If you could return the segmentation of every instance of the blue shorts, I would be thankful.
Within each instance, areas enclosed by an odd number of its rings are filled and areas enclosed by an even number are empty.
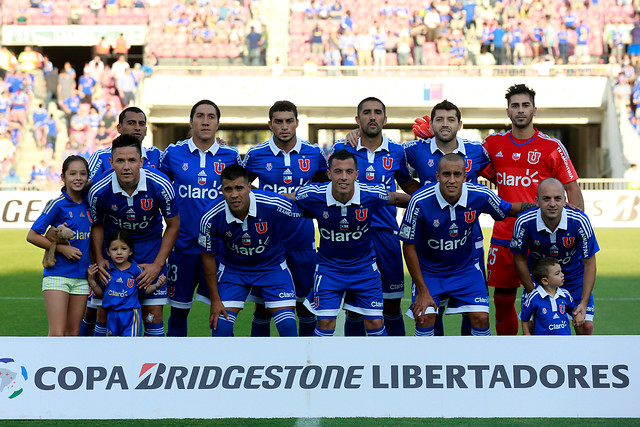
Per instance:
[[[484,248],[482,236],[478,237],[480,238],[474,237],[474,245],[475,245],[473,250],[475,257],[477,260],[486,283],[485,267],[484,260]],[[445,314],[445,311],[448,304],[448,298],[442,298],[439,303],[439,309],[438,314],[441,315]],[[474,233],[475,236],[475,230]]]
[[[139,337],[142,336],[142,326],[141,311],[138,307],[137,309],[113,310],[107,310],[107,321],[106,325],[107,331],[107,336]]]
[[[397,231],[383,228],[372,228],[372,235],[374,247],[376,255],[376,263],[379,269],[381,279],[383,295],[383,299],[398,299],[404,297],[404,273],[402,253]]]
[[[134,242],[135,247],[134,260],[139,264],[150,264],[154,262],[160,247],[161,240],[155,239],[150,241],[138,242]],[[139,289],[139,298],[141,305],[165,305],[169,303],[167,282],[162,287],[158,288],[153,294],[147,295],[144,289]],[[165,262],[158,276],[163,274],[167,277],[167,267]]]
[[[300,250],[291,250],[285,252],[286,262],[292,276],[296,292],[296,302],[303,302],[309,294],[313,286],[314,273],[317,260],[317,254],[315,249],[304,249]],[[258,295],[254,286],[246,300],[264,305],[264,299]]]
[[[379,272],[375,262],[368,267],[355,273],[337,269],[333,269],[325,265],[317,265],[313,288],[304,304],[309,310],[320,318],[336,318],[339,313],[341,304],[344,296],[343,309],[358,313],[369,319],[375,319],[382,318],[383,298]]]
[[[489,312],[489,298],[484,278],[480,269],[479,264],[476,263],[466,271],[450,277],[437,277],[431,276],[422,271],[423,277],[430,294],[437,306],[443,299],[448,298],[449,302],[446,314],[450,314],[476,312]],[[412,284],[412,304],[416,296],[416,291],[415,284]],[[432,307],[428,307],[425,314],[429,314],[437,312]],[[413,318],[413,314],[410,308],[407,312],[408,317]]]
[[[263,299],[267,308],[295,307],[296,301],[295,289],[290,271],[284,261],[278,270],[263,271],[251,274],[235,271],[231,271],[222,264],[218,265],[218,291],[222,302],[226,308],[243,308],[248,295],[253,286],[255,295]],[[207,293],[206,299],[199,289],[195,299],[211,304]]]
[[[573,299],[578,303],[582,300],[582,285],[569,285],[565,284],[563,287],[568,291],[569,291]],[[593,321],[595,313],[595,309],[594,302],[593,293],[591,293],[587,306],[585,321]],[[571,313],[568,313],[570,319],[572,319]]]
[[[169,302],[172,307],[183,309],[190,309],[194,298],[194,292],[197,287],[207,287],[202,262],[202,254],[189,254],[172,251],[169,256],[167,269],[169,273],[167,282],[168,290]]]

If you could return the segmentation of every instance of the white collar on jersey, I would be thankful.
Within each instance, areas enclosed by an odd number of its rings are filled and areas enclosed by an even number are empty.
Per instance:
[[[136,189],[131,196],[124,190],[122,188],[118,182],[116,172],[115,174],[115,170],[112,175],[112,189],[114,194],[120,193],[121,194],[128,198],[132,197],[141,192],[147,191],[147,183],[146,170],[140,167],[139,174],[140,174],[138,183]]]
[[[454,208],[457,206],[467,207],[468,191],[467,183],[463,181],[461,194],[459,199],[455,205],[451,205],[446,201],[441,192],[440,187],[440,183],[438,182],[435,187],[435,192],[436,198],[441,208],[450,207]]]
[[[256,199],[254,193],[250,191],[249,198],[250,198],[249,209],[247,217],[251,216],[256,218],[257,212]],[[225,214],[227,223],[231,223],[236,222],[242,224],[247,220],[241,220],[233,215],[230,210],[226,201],[225,202]]]
[[[352,204],[360,205],[360,186],[357,180],[354,184],[354,193],[352,197],[348,202],[343,204],[342,202],[338,201],[333,197],[332,192],[332,184],[333,183],[329,182],[326,187],[326,201],[328,206],[348,206]]]
[[[554,301],[563,296],[560,288],[557,289],[555,294],[556,295],[552,296],[541,286],[536,286],[535,290],[543,299],[548,297],[550,301]],[[558,311],[555,309],[554,307],[554,311]]]
[[[280,152],[284,153],[285,152],[274,143],[273,136],[269,139],[268,143],[271,150],[274,156],[277,156]],[[300,153],[302,145],[302,139],[300,139],[297,135],[296,138],[296,143],[290,152],[293,151]]]
[[[213,155],[215,155],[220,147],[220,146],[216,139],[212,145],[212,146],[208,148],[205,152],[209,152]],[[191,152],[195,152],[196,150],[200,150],[194,143],[192,138],[188,138],[188,145]]]
[[[542,231],[546,231],[550,234],[556,233],[555,231],[551,231],[544,222],[541,215],[541,211],[538,207],[536,214],[536,224],[538,232]],[[567,230],[568,221],[567,216],[567,211],[565,206],[562,211],[561,218],[556,230],[557,231],[558,229]]]
[[[389,150],[389,139],[385,136],[383,134],[383,137],[381,145],[374,150],[373,152],[381,151],[383,150],[388,152]],[[368,150],[368,147],[363,146],[361,143],[361,139],[359,137],[358,142],[358,144],[356,148],[356,150],[361,150],[365,149]]]
[[[463,155],[464,156],[466,156],[466,151],[464,142],[460,137],[456,137],[457,143],[458,143],[458,147],[451,152],[454,153],[459,153]],[[430,149],[432,154],[436,152],[437,151],[439,151],[444,154],[437,145],[435,138],[436,137],[432,137],[431,139],[430,137]]]
[[[146,152],[146,151],[145,147],[141,147],[141,157],[144,159],[148,159]]]

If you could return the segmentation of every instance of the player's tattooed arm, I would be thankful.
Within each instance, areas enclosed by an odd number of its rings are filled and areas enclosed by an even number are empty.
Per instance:
[[[321,183],[328,182],[329,180],[326,170],[319,170],[313,175],[312,180],[312,182]]]
[[[405,208],[408,206],[411,196],[407,194],[403,193],[395,192],[388,192],[389,199],[388,204],[390,205],[394,205],[398,207],[402,207]]]
[[[411,195],[421,187],[420,183],[417,180],[413,179],[409,179],[411,180],[400,182],[398,182],[399,185],[405,193]]]
[[[509,216],[517,216],[521,213],[529,209],[533,208],[537,206],[535,203],[525,202],[520,202],[516,203],[513,203],[510,211],[509,212]]]

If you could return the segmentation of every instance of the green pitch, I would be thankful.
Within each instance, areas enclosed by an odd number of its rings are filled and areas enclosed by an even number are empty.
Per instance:
[[[597,256],[597,279],[594,294],[596,306],[594,334],[640,334],[640,323],[633,319],[634,309],[640,301],[640,264],[638,260],[640,237],[640,229],[597,229],[596,234],[601,249]],[[0,237],[0,336],[47,336],[47,322],[41,290],[42,260],[43,251],[25,242],[26,230],[11,230],[1,229]],[[195,301],[189,320],[189,336],[209,336],[208,323],[208,305]],[[249,336],[253,305],[249,303],[237,319],[235,332],[237,336]],[[460,316],[445,316],[445,330],[447,335],[459,335]],[[407,291],[403,303],[403,310],[409,309],[410,301],[410,277],[406,276]],[[407,335],[413,335],[413,322],[406,317]],[[166,307],[164,315],[165,325],[169,315],[169,307]],[[272,336],[278,335],[273,327]]]

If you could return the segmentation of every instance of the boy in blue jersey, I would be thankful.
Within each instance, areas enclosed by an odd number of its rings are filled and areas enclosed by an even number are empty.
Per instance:
[[[180,228],[180,218],[172,185],[165,175],[150,169],[142,169],[141,149],[139,141],[136,137],[129,135],[121,135],[113,141],[110,162],[114,171],[105,173],[94,182],[89,193],[89,203],[94,222],[91,235],[91,244],[99,268],[98,276],[101,283],[106,283],[110,275],[106,269],[108,263],[104,257],[104,235],[114,229],[125,229],[130,232],[137,247],[134,259],[144,270],[137,278],[141,286],[145,287],[154,282],[162,272],[166,277],[166,260],[176,241]],[[145,335],[164,336],[164,328],[162,320],[162,307],[167,301],[166,284],[148,297],[141,292],[143,319],[145,323]],[[166,225],[163,235],[163,217]]]
[[[323,150],[316,144],[312,145],[296,136],[298,121],[297,107],[289,101],[277,101],[269,110],[269,126],[273,133],[272,137],[267,141],[249,149],[243,163],[249,174],[250,181],[259,178],[259,189],[273,191],[280,194],[287,193],[294,193],[302,186],[311,182],[322,182],[327,180],[327,161]],[[287,263],[291,271],[296,289],[296,311],[298,316],[300,336],[312,336],[315,329],[317,319],[303,304],[313,285],[313,273],[316,263],[315,232],[312,220],[307,218],[298,218],[282,223],[285,252]],[[252,293],[248,298],[257,303],[252,323],[251,336],[269,336],[271,313]]]
[[[388,204],[406,204],[409,195],[385,191],[383,186],[356,182],[358,175],[356,156],[345,149],[332,154],[329,159],[329,183],[306,185],[295,194],[296,202],[308,216],[315,217],[318,223],[320,242],[313,289],[305,303],[319,318],[314,336],[332,336],[335,328],[336,320],[344,296],[344,309],[363,316],[367,334],[374,336],[387,336],[382,318],[383,296],[373,243],[372,230],[372,220],[376,212]]]
[[[171,312],[168,324],[168,336],[187,336],[188,331],[187,320],[193,300],[195,287],[208,299],[200,249],[197,244],[198,234],[197,226],[206,207],[214,200],[222,195],[221,186],[221,173],[227,167],[241,162],[238,152],[235,148],[219,144],[215,135],[218,129],[220,117],[220,111],[217,105],[209,100],[202,100],[193,105],[190,115],[191,138],[171,144],[164,152],[160,161],[160,170],[172,180],[183,224],[190,224],[190,227],[182,227],[175,246],[168,258],[168,287]]]
[[[530,272],[535,260],[545,257],[552,257],[558,260],[563,269],[565,282],[564,287],[579,304],[577,311],[585,314],[585,322],[581,325],[573,324],[577,335],[591,335],[593,331],[594,304],[592,292],[594,287],[596,274],[596,262],[595,253],[600,250],[588,217],[582,211],[566,208],[564,185],[556,178],[546,178],[538,185],[536,200],[539,208],[529,210],[518,217],[515,223],[511,245],[511,251],[514,255],[514,265],[527,294],[535,291]]]
[[[545,257],[535,261],[532,268],[533,279],[541,285],[527,296],[520,314],[520,319],[522,323],[523,335],[530,335],[529,322],[533,319],[534,335],[571,335],[568,317],[568,313],[577,309],[579,304],[575,301],[567,290],[561,287],[564,282],[564,275],[557,259],[549,257]],[[584,312],[574,312],[574,322],[581,325],[584,320]]]
[[[142,143],[147,133],[147,119],[145,114],[139,107],[127,107],[119,114],[117,128],[118,134],[125,134],[134,136]],[[112,148],[97,149],[91,156],[89,160],[90,181],[112,168],[109,162]],[[143,167],[157,169],[162,151],[153,145],[152,147],[142,147]]]
[[[474,251],[473,228],[481,213],[488,213],[496,220],[503,220],[509,215],[514,215],[533,204],[509,203],[502,200],[486,187],[466,182],[465,159],[460,154],[451,153],[443,156],[438,162],[437,183],[422,188],[413,194],[400,229],[400,239],[404,242],[403,251],[408,269],[413,280],[413,302],[410,313],[416,321],[416,336],[433,336],[438,304],[441,299],[449,298],[448,314],[468,313],[471,325],[471,334],[477,336],[490,335],[489,324],[489,298],[483,275]]]
[[[413,194],[421,185],[412,178],[407,166],[407,161],[402,145],[395,143],[382,134],[382,130],[387,121],[386,107],[382,101],[374,97],[367,97],[358,104],[355,120],[359,127],[358,137],[353,145],[345,141],[337,141],[332,148],[331,153],[345,149],[355,155],[359,169],[365,172],[358,175],[358,182],[384,185],[387,191],[396,192],[396,181],[407,194]],[[394,336],[405,336],[405,328],[400,305],[404,292],[404,273],[400,242],[397,235],[398,229],[396,206],[386,206],[373,214],[372,227],[372,234],[376,256],[376,262],[380,272],[384,303],[383,311],[385,328],[388,334]],[[348,310],[345,325],[345,336],[366,335],[362,317]]]
[[[241,165],[231,165],[222,172],[221,181],[223,197],[216,199],[209,205],[200,222],[200,231],[198,242],[202,250],[202,260],[210,297],[210,324],[213,336],[229,337],[233,335],[233,326],[239,311],[243,309],[245,301],[252,287],[258,296],[264,299],[266,307],[271,311],[280,336],[297,336],[297,331],[294,310],[296,299],[294,284],[286,261],[279,223],[301,215],[292,201],[274,193],[251,189],[247,172]],[[219,256],[219,265],[216,259],[216,251]],[[214,238],[220,238],[219,245]]]
[[[405,143],[404,147],[409,165],[415,169],[421,184],[426,185],[437,181],[436,176],[439,159],[444,155],[450,153],[458,153],[465,157],[465,171],[467,175],[467,182],[477,184],[478,173],[491,164],[488,154],[480,142],[471,141],[457,136],[457,132],[462,128],[461,113],[459,108],[447,99],[432,107],[430,119],[430,128],[434,136],[427,139],[419,139]],[[482,229],[477,221],[473,233],[476,255],[479,261],[481,269],[484,275],[484,251]],[[444,336],[442,320],[447,304],[446,299],[441,301],[436,321],[435,336]],[[461,335],[471,335],[470,323],[467,316],[463,315],[461,330]]]

